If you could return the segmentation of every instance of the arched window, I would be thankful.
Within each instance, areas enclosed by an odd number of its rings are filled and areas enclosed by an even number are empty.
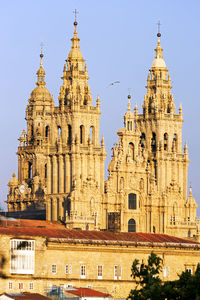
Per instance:
[[[168,149],[168,135],[166,132],[164,135],[164,150],[167,151]]]
[[[94,126],[91,126],[90,129],[90,135],[92,144],[94,144],[95,138],[95,130]]]
[[[156,229],[154,225],[153,228],[153,233],[156,233]]]
[[[127,130],[130,131],[132,130],[132,121],[127,121]]]
[[[61,128],[62,127],[58,126],[58,137],[60,137],[61,133]]]
[[[137,208],[136,199],[136,194],[132,193],[131,192],[128,196],[128,208],[131,209],[136,209]]]
[[[32,176],[32,164],[33,163],[29,162],[28,169],[28,176],[31,180]]]
[[[84,127],[82,124],[80,127],[80,144],[83,144],[84,142],[85,136],[85,132]]]
[[[130,219],[128,222],[128,232],[136,232],[136,223],[134,219]]]
[[[67,142],[70,146],[72,137],[72,132],[71,125],[68,125],[68,135]]]
[[[47,177],[47,164],[45,164],[45,180]]]
[[[152,135],[151,144],[151,148],[152,152],[156,152],[156,135],[153,131]]]
[[[177,151],[177,145],[178,143],[177,138],[177,134],[174,134],[173,139],[173,150],[176,151]]]
[[[135,160],[134,159],[134,144],[133,143],[129,143],[128,149],[131,159]]]
[[[49,135],[49,126],[46,126],[45,129],[45,137],[47,138]]]
[[[145,133],[142,133],[140,137],[140,144],[142,148],[143,150],[145,146],[146,138]]]

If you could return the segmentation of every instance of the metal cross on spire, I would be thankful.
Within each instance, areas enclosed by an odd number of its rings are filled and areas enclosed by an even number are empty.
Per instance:
[[[77,9],[76,8],[73,12],[75,16],[75,22],[77,22],[77,14],[79,13]]]
[[[160,37],[161,36],[160,29],[161,24],[159,20],[157,24],[158,28],[158,31],[157,36]]]
[[[44,45],[42,41],[40,44],[41,50],[41,54],[43,54],[43,47]]]

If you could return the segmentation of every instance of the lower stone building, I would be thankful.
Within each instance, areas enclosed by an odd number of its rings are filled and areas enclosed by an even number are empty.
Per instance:
[[[59,286],[66,288],[70,286],[81,287],[89,287],[102,292],[111,294],[116,299],[127,297],[131,288],[134,288],[134,282],[131,277],[131,268],[133,260],[137,258],[141,262],[147,262],[148,256],[152,251],[160,256],[163,260],[163,269],[161,275],[162,280],[172,280],[176,279],[178,274],[187,269],[193,273],[200,259],[200,244],[192,240],[188,240],[163,234],[143,233],[125,232],[127,233],[116,233],[105,231],[95,231],[73,230],[66,229],[63,225],[57,222],[29,220],[3,219],[0,224],[0,253],[2,258],[6,259],[1,271],[7,277],[0,280],[0,293],[6,292],[9,293],[30,292],[39,293],[44,295],[54,286]]]

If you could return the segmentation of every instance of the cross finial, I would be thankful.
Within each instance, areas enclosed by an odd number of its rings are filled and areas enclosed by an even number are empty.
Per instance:
[[[158,30],[157,37],[161,37],[160,28],[161,25],[160,20],[159,20],[157,24],[158,28]]]
[[[42,41],[40,44],[41,50],[41,54],[43,54],[43,49],[44,45]]]
[[[78,10],[76,8],[73,12],[75,16],[75,21],[77,24],[77,18]]]

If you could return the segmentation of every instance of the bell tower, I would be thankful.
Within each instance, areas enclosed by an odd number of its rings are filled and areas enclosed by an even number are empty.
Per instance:
[[[99,145],[99,132],[100,100],[98,96],[94,107],[92,104],[92,99],[89,85],[88,84],[88,71],[80,49],[79,42],[80,40],[77,34],[77,20],[74,23],[74,35],[72,39],[72,46],[65,64],[62,77],[63,83],[60,88],[59,99],[59,106],[54,108],[54,113],[52,121],[52,143],[49,151],[47,169],[47,220],[56,220],[60,218],[65,220],[68,228],[94,229],[99,228],[102,221],[102,214],[101,201],[104,188],[104,163],[106,154],[105,151],[104,140]]]
[[[46,87],[45,76],[45,72],[43,66],[43,54],[41,51],[40,58],[40,66],[37,72],[37,80],[36,85],[37,85],[31,93],[26,110],[27,131],[24,129],[19,139],[19,145],[17,153],[18,157],[18,180],[14,174],[8,185],[9,187],[9,192],[7,201],[8,205],[8,211],[23,211],[29,209],[35,209],[40,207],[44,209],[47,189],[46,188],[47,183],[46,164],[46,155],[49,142],[47,134],[47,128],[50,128],[51,120],[51,116],[54,109],[54,101],[49,91]]]
[[[113,148],[113,157],[108,169],[109,173],[109,177],[106,183],[106,187],[107,211],[108,215],[107,220],[108,227],[124,231],[136,231],[160,233],[165,233],[184,237],[196,234],[196,211],[197,205],[191,193],[187,198],[187,171],[189,162],[187,144],[182,148],[182,132],[183,114],[181,104],[178,113],[176,113],[174,100],[171,91],[171,80],[162,54],[163,50],[160,41],[161,33],[157,34],[158,39],[153,62],[147,78],[147,92],[144,98],[142,115],[138,113],[138,109],[136,104],[133,115],[130,108],[130,95],[129,98],[128,109],[124,117],[124,127],[118,131],[119,141]]]
[[[7,202],[9,211],[21,211],[41,203],[46,206],[46,219],[54,221],[61,220],[65,222],[68,228],[94,229],[102,228],[102,201],[104,190],[104,164],[106,155],[105,151],[104,138],[99,144],[99,135],[100,99],[98,95],[95,107],[92,103],[92,98],[90,88],[88,84],[88,73],[87,66],[80,50],[79,42],[80,40],[77,34],[77,22],[75,19],[74,26],[74,35],[72,39],[72,45],[68,57],[64,66],[62,79],[63,81],[58,98],[59,102],[58,106],[54,106],[54,101],[50,93],[46,87],[45,76],[45,72],[43,66],[43,53],[40,54],[40,67],[37,73],[37,77],[36,88],[32,91],[26,111],[27,131],[23,131],[19,139],[20,144],[18,150],[18,179],[14,173],[9,183],[9,193]]]

